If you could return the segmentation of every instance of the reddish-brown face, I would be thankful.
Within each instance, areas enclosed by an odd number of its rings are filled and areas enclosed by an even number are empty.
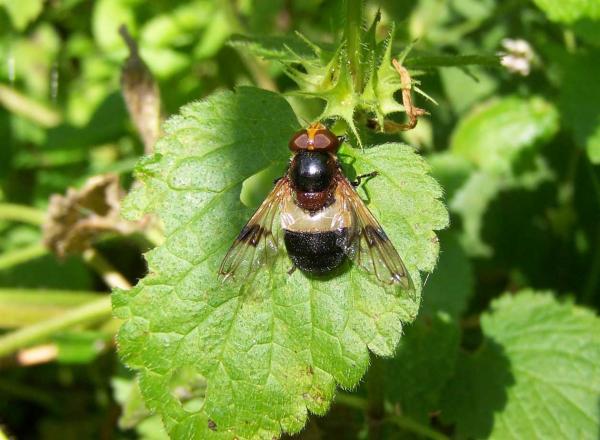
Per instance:
[[[291,151],[295,152],[303,150],[316,151],[325,151],[333,153],[336,153],[340,145],[338,138],[326,127],[320,123],[316,123],[311,125],[306,129],[296,132],[289,142],[289,147]]]

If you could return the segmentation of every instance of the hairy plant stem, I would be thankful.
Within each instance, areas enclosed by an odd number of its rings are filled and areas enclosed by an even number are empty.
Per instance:
[[[362,84],[363,80],[362,75],[361,44],[361,31],[363,24],[363,0],[346,0],[346,20],[344,34],[346,42],[347,54],[351,72],[354,82],[355,90],[359,91],[362,90]]]
[[[0,203],[0,220],[5,220],[16,221],[33,224],[34,225],[40,225],[44,222],[45,212],[35,208],[16,204],[6,203]]]
[[[0,270],[3,270],[43,256],[49,253],[48,249],[42,243],[36,243],[21,249],[12,250],[0,255]]]

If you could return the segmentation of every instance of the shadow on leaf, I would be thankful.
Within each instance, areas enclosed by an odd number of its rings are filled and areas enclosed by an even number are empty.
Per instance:
[[[515,384],[510,362],[504,351],[503,347],[491,338],[485,338],[483,343],[475,353],[460,353],[458,359],[454,376],[447,384],[442,397],[441,406],[441,420],[445,423],[454,424],[458,438],[486,438],[490,435],[494,422],[494,414],[499,412],[507,405],[507,389]]]

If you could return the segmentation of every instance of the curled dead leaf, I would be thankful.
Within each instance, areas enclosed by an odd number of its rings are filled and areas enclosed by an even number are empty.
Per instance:
[[[125,221],[120,218],[120,204],[124,193],[119,184],[118,176],[110,174],[91,177],[81,189],[68,188],[66,195],[60,195],[56,194],[51,197],[46,220],[43,226],[43,234],[44,244],[60,257],[72,254],[80,253],[89,248],[92,242],[97,235],[104,232],[115,232],[121,234],[130,234],[141,228],[141,224]]]

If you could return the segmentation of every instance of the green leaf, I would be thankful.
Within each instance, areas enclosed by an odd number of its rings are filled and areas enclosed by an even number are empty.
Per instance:
[[[450,209],[461,217],[463,230],[461,238],[461,243],[469,255],[483,257],[492,255],[493,251],[484,241],[481,235],[484,222],[484,217],[492,201],[503,191],[518,189],[534,190],[541,184],[550,180],[554,177],[546,162],[541,158],[536,158],[530,169],[524,170],[518,175],[508,174],[504,175],[492,172],[476,171],[471,174],[462,187],[455,191],[453,196],[449,203]]]
[[[420,286],[418,270],[431,271],[437,259],[438,245],[433,230],[445,227],[448,220],[438,184],[427,174],[428,166],[410,147],[390,143],[361,152],[346,148],[340,156],[350,174],[378,170],[381,175],[365,184],[369,205],[402,255],[418,287],[416,297],[382,288],[358,269],[348,266],[326,279],[312,279],[297,271],[288,276],[289,260],[282,255],[272,269],[260,271],[252,284],[239,287],[221,284],[216,275],[221,259],[252,211],[239,202],[242,185],[251,176],[288,159],[287,141],[298,125],[290,106],[279,95],[253,88],[239,88],[236,93],[222,92],[185,107],[165,125],[166,136],[156,144],[156,155],[142,160],[137,173],[143,183],[125,201],[127,217],[141,216],[147,212],[157,213],[165,225],[166,243],[147,254],[150,274],[129,292],[115,292],[113,300],[116,315],[126,320],[118,336],[121,358],[139,372],[140,386],[149,409],[160,413],[171,436],[191,438],[271,438],[285,432],[298,432],[304,425],[308,411],[322,414],[328,409],[337,383],[346,389],[355,386],[369,365],[369,351],[390,357],[398,343],[403,322],[413,321],[418,309]],[[206,392],[197,390],[192,383],[207,383]],[[189,391],[180,393],[183,377]]]
[[[57,346],[58,350],[57,361],[62,364],[87,364],[92,362],[106,347],[112,335],[96,331],[71,330],[62,332],[53,336],[52,340]]]
[[[591,311],[568,303],[560,303],[550,294],[526,290],[513,295],[507,294],[492,303],[491,311],[483,315],[481,321],[485,342],[475,354],[462,356],[456,368],[457,373],[447,390],[442,414],[446,421],[454,422],[460,437],[504,439],[561,438],[596,439],[600,428],[600,414],[598,410],[598,396],[600,392],[600,319]]]
[[[572,23],[578,20],[586,18],[596,19],[600,18],[600,0],[534,0],[537,6],[544,11],[550,20],[565,23]]]
[[[467,69],[456,68],[450,68],[440,69],[440,77],[444,88],[445,94],[450,102],[455,113],[462,116],[475,104],[492,95],[498,86],[496,79],[483,69],[475,67]]]
[[[441,313],[424,319],[420,318],[408,328],[400,343],[398,351],[393,359],[388,360],[384,363],[386,398],[391,402],[399,405],[401,413],[427,424],[430,414],[439,410],[440,399],[444,386],[453,374],[459,346],[460,333],[458,325],[448,315]]]
[[[471,264],[456,235],[447,230],[440,234],[440,246],[442,250],[436,270],[428,279],[423,289],[423,302],[421,314],[434,316],[440,311],[446,313],[455,320],[459,319],[467,307],[468,300],[472,297],[474,281],[473,271]]]
[[[470,162],[475,169],[459,189],[453,189],[453,195],[450,201],[450,208],[461,216],[463,228],[462,244],[471,255],[490,256],[493,250],[481,239],[481,232],[483,217],[490,203],[500,192],[508,189],[521,188],[532,189],[551,178],[552,174],[544,160],[533,155],[536,149],[558,132],[558,113],[553,105],[539,97],[525,99],[513,96],[489,101],[475,108],[460,121],[452,136],[450,149],[452,154]]]
[[[126,26],[133,35],[136,29],[135,14],[132,7],[140,0],[100,0],[94,4],[92,20],[92,30],[96,43],[110,56],[125,55],[126,46],[118,32],[118,28],[122,25]]]
[[[558,112],[552,104],[539,97],[525,99],[517,97],[508,97],[487,102],[476,108],[461,120],[453,134],[450,147],[454,153],[463,156],[483,170],[498,173],[507,173],[525,151],[550,138],[558,131]]]
[[[16,29],[21,31],[25,29],[28,24],[37,18],[43,9],[43,0],[0,0],[0,6],[4,7]]]
[[[586,149],[588,156],[593,163],[600,163],[600,110],[596,104],[600,99],[600,85],[596,79],[600,76],[600,66],[597,61],[600,51],[596,51],[587,55],[567,58],[564,66],[565,72],[561,87],[560,105],[563,118],[566,123],[573,130],[577,144],[582,148]]]

